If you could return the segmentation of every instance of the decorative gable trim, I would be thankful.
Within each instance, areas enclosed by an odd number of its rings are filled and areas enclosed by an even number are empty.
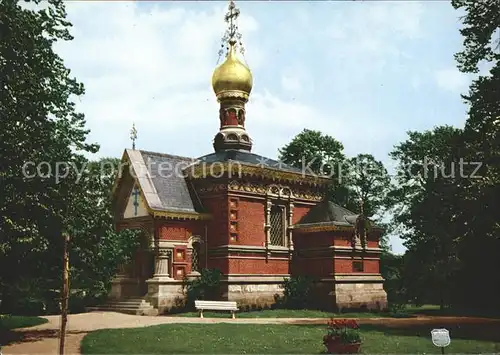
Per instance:
[[[113,189],[114,196],[117,192],[118,187],[122,181],[122,176],[124,172],[124,169],[129,169],[130,174],[134,181],[132,186],[136,186],[138,190],[140,198],[143,201],[148,214],[154,217],[160,217],[174,219],[206,220],[211,218],[211,214],[205,214],[185,211],[165,210],[162,205],[141,152],[137,150],[126,149],[123,155],[119,174],[115,182]],[[129,199],[132,191],[130,191],[128,197]]]

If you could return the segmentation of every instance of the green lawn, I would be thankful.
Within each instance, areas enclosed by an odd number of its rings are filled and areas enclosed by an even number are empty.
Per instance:
[[[411,305],[401,314],[397,315],[387,312],[356,312],[334,313],[317,310],[301,310],[279,309],[272,309],[249,311],[243,311],[237,312],[236,317],[239,318],[328,318],[332,317],[337,318],[382,318],[391,317],[400,318],[405,316],[408,317],[418,314],[435,313],[439,311],[439,306],[431,305],[415,306]],[[230,318],[230,312],[216,312],[208,311],[203,313],[205,318]],[[169,314],[169,316],[188,317],[199,317],[199,312],[185,312],[183,313],[177,313]]]
[[[49,321],[44,318],[36,317],[22,316],[0,315],[0,330],[8,330],[18,328],[30,327],[46,323]]]
[[[325,326],[303,325],[257,325],[220,323],[222,324],[173,324],[131,329],[112,329],[95,331],[89,334],[84,338],[81,346],[82,354],[221,354],[263,353],[274,354],[306,353],[315,354],[326,352],[321,340],[325,331]],[[418,336],[418,332],[411,330],[390,329],[376,326],[362,326],[362,335],[363,343],[361,351],[365,353],[389,353],[426,354],[433,353],[440,354],[440,349],[433,346],[429,336]],[[446,353],[498,353],[500,349],[500,344],[492,341],[468,339],[452,339],[451,345],[446,349]]]
[[[299,310],[277,309],[254,311],[242,312],[236,312],[236,318],[328,318],[332,317],[355,318],[390,317],[390,314],[381,312],[377,313],[363,312],[357,312],[337,314],[318,310]],[[211,312],[206,311],[203,313],[205,318],[230,318],[231,316],[230,312]],[[171,314],[171,316],[188,317],[199,317],[199,312],[187,312],[185,313]]]

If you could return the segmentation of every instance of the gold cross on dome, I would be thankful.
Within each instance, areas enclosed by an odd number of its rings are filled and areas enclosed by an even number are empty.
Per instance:
[[[243,45],[241,40],[242,36],[240,32],[238,27],[237,20],[240,14],[240,10],[236,6],[234,1],[230,0],[229,3],[228,10],[224,17],[225,22],[228,24],[221,42],[221,48],[219,51],[219,58],[217,64],[226,51],[226,57],[228,54],[231,46],[237,47],[242,55],[244,54],[244,50]]]
[[[238,30],[236,25],[236,21],[239,16],[240,12],[240,11],[236,6],[233,0],[229,1],[229,6],[228,11],[225,16],[225,21],[229,23],[229,27],[228,31],[229,37],[229,43],[233,42],[233,44],[236,43],[237,32]]]

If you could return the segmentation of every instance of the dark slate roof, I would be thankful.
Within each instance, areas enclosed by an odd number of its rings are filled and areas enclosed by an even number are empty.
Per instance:
[[[360,214],[357,214],[341,206],[330,201],[323,201],[311,209],[294,227],[305,227],[334,225],[345,226],[354,226]],[[370,222],[373,228],[382,228],[378,225]]]
[[[296,226],[304,225],[307,224],[308,226],[313,225],[323,225],[330,224],[351,226],[355,224],[356,219],[359,215],[340,206],[330,201],[323,201],[311,209],[299,222]]]
[[[270,168],[290,172],[302,174],[302,170],[291,166],[279,161],[249,152],[244,150],[225,150],[206,155],[198,158],[199,161],[208,163],[236,161],[246,165],[253,165],[264,168]]]
[[[140,151],[151,177],[152,181],[162,205],[163,209],[168,211],[191,212],[203,212],[202,206],[194,190],[188,183],[182,173],[182,169],[195,162],[192,158],[183,157],[145,151]]]

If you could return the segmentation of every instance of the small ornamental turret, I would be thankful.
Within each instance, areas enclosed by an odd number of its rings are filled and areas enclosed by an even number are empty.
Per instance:
[[[247,103],[253,84],[253,78],[250,70],[238,54],[238,49],[241,55],[244,51],[241,40],[241,35],[238,30],[237,21],[240,12],[235,6],[234,1],[230,1],[228,11],[225,16],[225,20],[229,25],[222,40],[222,47],[220,55],[224,53],[224,49],[226,49],[226,56],[224,62],[215,69],[212,78],[212,86],[220,106],[219,116],[220,122],[220,132],[215,136],[214,143],[215,152],[228,149],[240,149],[250,151],[252,144],[250,139],[245,129],[245,104]]]

